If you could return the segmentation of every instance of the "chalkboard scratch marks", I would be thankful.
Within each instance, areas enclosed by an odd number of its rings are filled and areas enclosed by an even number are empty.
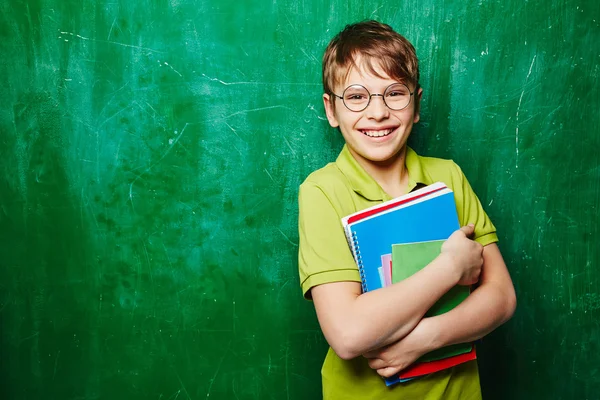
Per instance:
[[[239,153],[242,158],[243,158],[243,154],[242,153],[236,146],[232,144],[232,147]]]
[[[133,45],[111,41],[110,41],[94,40],[96,41],[96,42],[107,43],[116,45],[124,47],[130,48],[147,51],[153,53],[164,54],[164,52],[162,51],[157,50],[145,47]],[[90,39],[89,39],[87,40],[95,41]]]
[[[516,157],[515,168],[518,168],[519,154],[519,115],[523,97],[525,92],[525,88],[524,87],[520,96],[516,113],[516,128],[515,135]],[[525,87],[529,80],[537,55],[534,55],[525,81]]]
[[[225,123],[234,134],[241,140],[245,142],[245,140],[241,138],[235,129],[230,125],[226,122]]]
[[[473,108],[473,111],[486,110],[492,108],[498,108],[507,104],[511,103],[520,96],[521,91],[517,90],[510,90],[512,91],[497,94],[493,97],[504,99],[503,100],[495,102],[478,107]],[[539,88],[542,85],[539,83],[529,85],[531,86],[525,92],[531,92]],[[488,112],[489,115],[499,116],[503,113],[496,113]]]
[[[290,108],[282,105],[274,105],[276,106],[272,106],[257,108],[253,109],[243,110],[230,114],[224,117],[226,119],[237,115],[244,114],[266,110],[280,108],[284,108],[290,110]]]
[[[289,341],[286,342],[285,361],[285,373],[286,393],[286,398],[289,400],[290,396],[289,383],[289,353],[290,355]]]
[[[162,65],[160,60],[157,60],[157,61],[161,67],[163,65],[167,66],[173,71],[181,77],[183,78],[182,74],[175,69],[167,62],[162,62]]]
[[[264,169],[263,169],[268,176],[273,182],[273,183],[277,183],[276,182],[272,176],[266,168]]]
[[[296,247],[298,247],[298,244],[291,241],[287,235],[279,228],[276,229],[284,236],[284,237],[289,243]]]
[[[520,124],[524,124],[529,121],[538,116],[542,113],[539,112],[534,114],[533,114],[528,118],[525,120],[520,122]]]
[[[226,86],[239,85],[261,85],[284,86],[319,86],[322,85],[318,83],[300,82],[271,82],[249,81],[245,81],[227,82],[222,80],[218,78],[210,77],[205,74],[202,74],[203,77],[210,81],[217,82],[221,84]]]
[[[288,13],[283,13],[283,14],[286,19],[288,23],[288,24],[292,30],[298,32],[297,26],[292,23],[289,18],[287,14]]]
[[[156,296],[156,292],[155,288],[153,270],[152,268],[150,259],[145,240],[142,239],[142,243],[146,260],[146,265],[147,263],[149,273],[153,296]]]
[[[56,374],[57,370],[58,363],[61,351],[59,350],[55,359],[55,361],[52,380],[53,382],[55,379]]]
[[[227,86],[229,85],[244,84],[248,84],[252,82],[232,82],[234,83],[225,82],[217,78],[213,78],[209,77],[204,74],[201,75],[211,81],[219,82],[220,83]]]
[[[315,114],[317,118],[321,120],[326,121],[327,119],[321,116],[316,110],[314,105],[312,104],[308,104],[307,107],[309,109]]]
[[[219,362],[217,367],[215,371],[215,373],[210,381],[206,396],[208,398],[210,395],[214,382],[217,377],[219,373],[224,360],[228,354],[229,350],[230,350],[231,344],[231,339],[228,344],[226,350],[225,348],[224,353]]]
[[[264,197],[260,199],[255,205],[250,208],[250,212],[254,211],[257,207],[266,201],[266,197],[265,199]]]
[[[267,375],[270,375],[271,372],[272,360],[271,354],[269,354],[268,357],[268,364]]]
[[[293,155],[296,155],[296,151],[292,148],[289,142],[285,136],[283,138],[286,144],[291,151]]]
[[[73,37],[73,38],[77,37],[81,40],[93,42],[102,43],[112,44],[124,47],[136,49],[160,54],[164,54],[164,51],[161,51],[145,47],[133,45],[107,40],[101,40],[93,39],[77,34],[71,32],[61,31],[59,30],[62,35],[69,35]],[[65,42],[68,42],[68,39],[64,39]],[[63,39],[60,36],[59,39]]]
[[[503,135],[507,129],[509,125],[511,120],[512,120],[512,117],[509,117],[506,122],[506,125],[505,123],[503,130],[502,128],[501,134]]]
[[[315,55],[309,54],[307,53],[304,48],[300,48],[300,49],[305,56],[311,61],[313,61],[318,64],[320,62],[313,56]]]
[[[172,270],[174,270],[173,265],[170,258],[169,253],[164,243],[164,242],[161,241],[161,244],[164,250],[166,258],[168,262],[171,269]],[[188,287],[184,289],[179,291],[177,294],[178,294],[190,288],[191,287]],[[185,204],[180,202],[180,204]],[[190,208],[191,210],[191,207]]]
[[[120,148],[122,143],[122,139],[120,139],[118,143],[116,152],[115,157],[115,161],[118,161],[120,153]]]
[[[40,332],[38,331],[31,335],[22,339],[19,341],[19,345],[23,343],[24,341],[28,340],[37,336],[39,336]]]
[[[185,394],[187,397],[187,398],[191,400],[191,398],[180,376],[177,370],[174,368],[175,373],[178,380],[183,389]]]
[[[235,384],[233,385],[232,386],[232,390],[236,400],[239,400],[239,398],[236,392],[235,388]]]
[[[128,110],[132,107],[130,106],[129,105],[124,107],[108,117],[99,125],[97,129],[99,130],[101,128],[108,122],[116,117],[123,112]],[[101,112],[101,114],[104,110],[104,109]],[[112,103],[112,98],[111,101]]]
[[[100,118],[100,116],[103,116],[108,107],[113,104],[118,92],[122,90],[130,84],[129,80],[128,82],[127,82],[119,88],[111,93],[110,94],[110,98],[105,104],[98,114],[98,118]],[[111,117],[108,117],[97,129],[101,127],[108,121],[119,113],[127,109],[129,107],[125,107]]]
[[[156,116],[157,113],[158,115],[158,113],[154,107],[152,107],[152,105],[147,102],[146,103],[150,109],[152,109]]]
[[[181,389],[178,390],[178,391],[171,395],[168,399],[169,400],[177,400],[181,392]],[[159,398],[159,400],[163,397],[162,393]]]
[[[548,113],[544,119],[544,123],[553,116],[556,112],[562,108],[564,107],[562,106],[564,105],[560,104],[558,106],[553,109],[553,110]]]
[[[284,288],[289,284],[290,280],[286,280],[286,282],[282,285],[279,288],[278,293],[276,297],[277,304],[280,304],[280,297],[282,293]]]
[[[381,6],[375,9],[370,15],[371,16],[372,16],[377,13],[380,9],[384,7],[384,5],[381,5]]]
[[[232,321],[233,331],[234,337],[236,334],[236,320],[237,318],[235,310],[235,298],[232,302]]]
[[[107,37],[107,41],[111,39],[110,38],[111,35],[116,22],[117,17],[115,15],[115,17],[112,23]]]
[[[170,152],[177,143],[184,133],[189,124],[187,122],[177,137],[174,139],[169,140],[169,146],[160,158],[148,167],[140,174],[136,176],[134,180],[130,183],[129,188],[129,198],[133,208],[133,187],[136,181],[151,170],[154,167],[162,161]]]
[[[85,194],[84,189],[82,186],[81,191],[81,201],[80,214],[81,226],[85,226],[84,209],[85,208],[87,207],[90,211],[90,215],[92,216],[95,226],[96,230],[96,232],[101,232],[101,230],[95,213],[92,205],[89,201]]]

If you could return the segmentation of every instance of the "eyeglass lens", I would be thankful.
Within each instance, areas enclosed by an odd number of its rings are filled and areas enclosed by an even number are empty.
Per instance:
[[[406,85],[399,83],[388,86],[383,95],[383,99],[388,108],[395,110],[401,110],[407,107],[411,100],[411,93],[409,89]],[[362,111],[367,107],[371,99],[371,95],[367,89],[360,85],[352,85],[345,89],[343,96],[343,101],[347,108],[352,111]]]

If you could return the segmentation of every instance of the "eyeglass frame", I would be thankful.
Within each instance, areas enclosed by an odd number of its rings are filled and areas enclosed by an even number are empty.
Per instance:
[[[369,90],[365,86],[358,84],[353,84],[346,87],[342,93],[342,97],[338,95],[332,91],[329,93],[337,98],[341,99],[344,105],[349,111],[354,112],[361,112],[367,109],[370,104],[372,97],[376,96],[381,97],[383,102],[385,106],[391,110],[396,111],[400,111],[406,109],[411,103],[416,90],[419,88],[419,85],[416,86],[415,90],[411,92],[409,87],[404,83],[399,82],[395,82],[386,87],[383,94],[379,93],[375,93],[371,94]],[[410,97],[408,103],[403,107],[399,109],[395,109],[390,107],[385,100],[385,95],[389,88],[395,85],[403,85],[409,92]],[[359,110],[353,110],[349,108],[345,101],[343,96],[347,90],[352,87],[360,87],[366,90],[369,95],[369,99],[365,107]]]

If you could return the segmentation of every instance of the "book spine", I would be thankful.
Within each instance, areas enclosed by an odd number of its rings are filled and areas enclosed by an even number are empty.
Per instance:
[[[352,243],[352,248],[358,268],[362,284],[362,289],[364,293],[368,291],[368,287],[365,274],[364,267],[362,260],[358,238],[356,231],[352,231],[351,235]]]

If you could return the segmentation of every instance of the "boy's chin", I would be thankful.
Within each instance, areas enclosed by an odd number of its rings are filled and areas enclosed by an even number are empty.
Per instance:
[[[395,161],[401,152],[402,151],[391,151],[389,148],[381,151],[366,151],[360,155],[365,161],[371,163],[375,165],[384,165],[392,163]]]

